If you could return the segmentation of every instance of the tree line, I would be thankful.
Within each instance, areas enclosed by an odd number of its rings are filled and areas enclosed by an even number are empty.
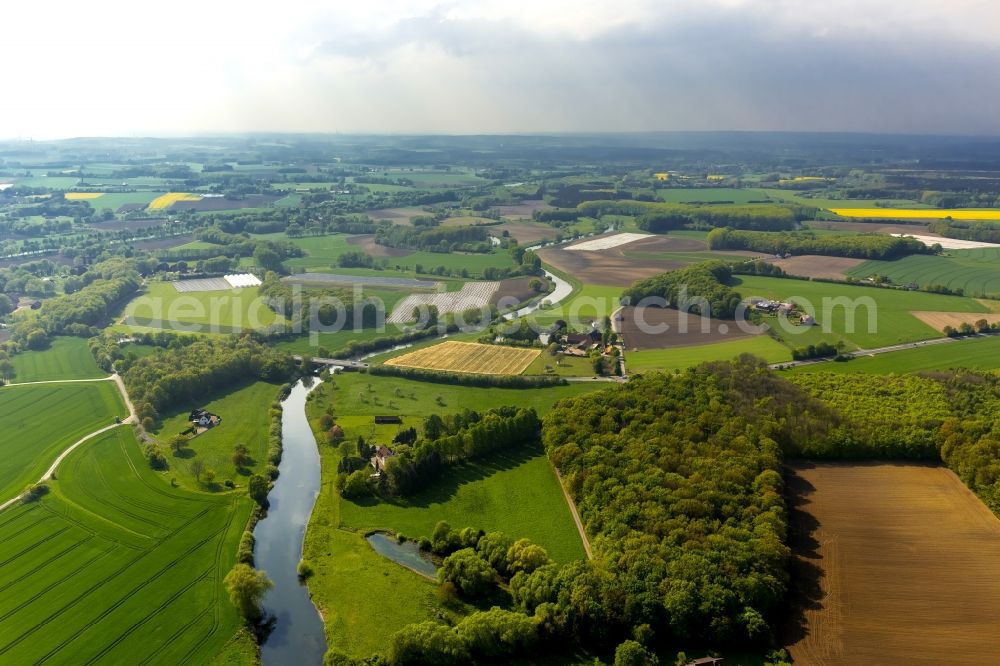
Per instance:
[[[940,251],[940,246],[929,247],[917,239],[875,234],[853,235],[830,235],[818,236],[811,232],[773,233],[737,230],[730,228],[712,230],[707,237],[709,248],[713,250],[733,249],[755,251],[774,255],[795,254],[808,254],[866,259],[892,259],[913,254],[932,254]]]
[[[800,220],[809,219],[815,215],[815,209],[774,204],[718,205],[707,205],[703,206],[674,203],[631,201],[607,201],[601,200],[582,203],[577,207],[581,215],[592,217],[607,215],[625,215],[636,216],[639,228],[652,233],[660,233],[675,229],[690,227],[708,228],[729,226],[734,228],[767,231],[792,230]]]

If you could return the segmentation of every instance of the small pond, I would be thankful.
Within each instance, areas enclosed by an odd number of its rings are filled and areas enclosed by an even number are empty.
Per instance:
[[[391,560],[420,574],[433,579],[437,579],[437,567],[431,560],[429,555],[420,551],[417,543],[410,541],[399,543],[395,537],[381,532],[369,534],[366,538],[375,551]]]

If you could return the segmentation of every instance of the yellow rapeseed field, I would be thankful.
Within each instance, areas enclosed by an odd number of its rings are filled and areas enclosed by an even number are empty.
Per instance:
[[[520,348],[454,341],[448,341],[403,355],[386,361],[384,365],[453,372],[498,375],[517,375],[522,373],[541,352],[537,349]]]
[[[91,200],[103,196],[103,193],[99,192],[66,192],[63,197],[67,200]]]
[[[149,204],[148,208],[154,210],[167,208],[180,201],[200,201],[202,197],[199,195],[180,192],[171,192],[160,196],[154,200]]]
[[[831,208],[830,211],[842,217],[857,218],[900,219],[943,219],[949,217],[956,220],[1000,220],[1000,209],[903,209],[881,208]]]

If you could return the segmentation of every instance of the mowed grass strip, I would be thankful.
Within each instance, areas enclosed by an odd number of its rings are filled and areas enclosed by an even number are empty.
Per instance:
[[[84,436],[112,423],[115,416],[127,417],[127,410],[114,383],[109,381],[95,382],[20,386],[16,384],[0,388],[0,502],[15,496],[28,484],[37,481],[63,450]]]
[[[387,360],[384,365],[474,374],[511,375],[521,374],[541,352],[537,349],[529,349],[453,341],[449,341]]]
[[[10,358],[15,370],[14,381],[18,383],[62,380],[95,379],[108,375],[98,367],[91,354],[86,339],[74,337],[60,337],[54,339],[47,349],[39,351],[24,351]]]
[[[245,496],[192,493],[173,488],[149,468],[130,429],[121,426],[71,453],[51,486],[52,492],[34,504],[16,506],[0,514],[0,616],[0,663],[209,663],[236,633],[240,623],[221,582],[235,560],[236,546],[252,505]]]

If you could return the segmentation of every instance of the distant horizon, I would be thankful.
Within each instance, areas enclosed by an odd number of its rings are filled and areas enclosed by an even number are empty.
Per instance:
[[[246,137],[405,137],[419,138],[424,137],[463,138],[488,137],[589,137],[695,135],[777,135],[800,136],[871,136],[897,138],[958,139],[1000,139],[1000,131],[995,133],[871,131],[855,130],[791,130],[769,129],[662,129],[658,130],[589,130],[561,131],[557,130],[515,131],[467,131],[317,131],[269,130],[169,132],[159,132],[124,134],[63,135],[46,137],[0,136],[0,143],[22,142],[27,143],[51,143],[64,141],[115,140],[171,140],[217,138],[222,139]]]

